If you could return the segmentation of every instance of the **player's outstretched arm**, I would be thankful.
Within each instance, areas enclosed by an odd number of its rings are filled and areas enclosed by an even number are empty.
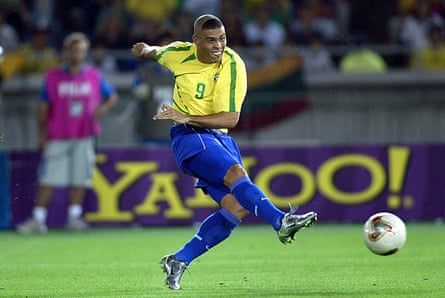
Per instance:
[[[143,59],[156,60],[156,56],[158,49],[159,51],[159,46],[150,46],[147,44],[143,42],[139,42],[135,44],[134,44],[131,50],[132,54],[137,58],[139,59]]]

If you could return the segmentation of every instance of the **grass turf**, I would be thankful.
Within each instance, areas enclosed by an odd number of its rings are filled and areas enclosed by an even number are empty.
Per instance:
[[[7,297],[321,297],[443,297],[445,292],[445,234],[443,225],[428,223],[412,223],[407,225],[408,239],[404,248],[395,255],[383,257],[372,254],[362,243],[362,226],[357,224],[318,224],[299,234],[295,244],[283,246],[269,226],[240,226],[227,241],[196,260],[182,278],[182,290],[172,291],[165,287],[163,274],[158,264],[160,257],[177,249],[195,233],[195,227],[154,228],[93,229],[83,234],[73,234],[61,231],[51,231],[46,235],[18,235],[10,231],[0,231],[0,297]]]

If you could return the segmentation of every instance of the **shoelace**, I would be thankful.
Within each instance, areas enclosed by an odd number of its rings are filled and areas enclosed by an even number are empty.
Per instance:
[[[288,203],[289,205],[289,209],[290,207],[289,214],[292,214],[297,213],[295,212],[299,209],[299,205],[292,206],[290,202]]]
[[[183,267],[178,264],[173,264],[171,267],[170,274],[176,274],[179,270],[180,267]],[[189,270],[189,266],[187,265],[185,265],[185,267],[182,273],[184,272],[188,272],[188,273],[191,277],[191,271]]]

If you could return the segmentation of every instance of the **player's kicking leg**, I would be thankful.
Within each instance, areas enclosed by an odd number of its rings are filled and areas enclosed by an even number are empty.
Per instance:
[[[317,212],[310,212],[299,215],[295,214],[296,208],[292,207],[288,213],[285,213],[277,208],[256,185],[251,182],[248,176],[244,176],[235,172],[233,180],[236,180],[231,185],[231,191],[242,206],[259,217],[271,224],[272,226],[277,232],[279,240],[285,244],[293,243],[295,234],[299,231],[310,226],[317,221]],[[241,171],[245,170],[236,165],[230,170],[237,171],[237,167]]]
[[[211,146],[206,150],[183,163],[184,168],[208,184],[215,185],[220,185],[222,176],[225,185],[229,186],[230,192],[235,200],[246,210],[267,222],[277,231],[279,239],[282,243],[291,243],[294,239],[296,232],[312,225],[317,219],[317,214],[314,212],[298,215],[294,214],[296,209],[292,208],[288,214],[278,208],[271,202],[260,188],[251,181],[242,165],[240,158],[235,147],[231,150],[229,155],[226,147]],[[207,167],[202,167],[206,164],[212,164],[212,171],[208,172]],[[224,144],[232,144],[229,142],[224,142]]]

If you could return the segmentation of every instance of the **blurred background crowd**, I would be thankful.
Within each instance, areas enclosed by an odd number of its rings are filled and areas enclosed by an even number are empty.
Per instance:
[[[131,58],[129,50],[135,41],[145,41],[152,44],[160,44],[173,40],[191,40],[193,20],[200,14],[210,13],[220,16],[225,24],[228,37],[228,46],[249,52],[246,58],[248,68],[252,69],[271,62],[290,51],[296,52],[303,58],[305,70],[315,72],[337,71],[350,72],[359,71],[378,72],[393,68],[427,69],[438,70],[445,69],[445,46],[443,33],[445,13],[445,0],[374,0],[242,0],[88,0],[0,0],[0,43],[5,53],[9,54],[8,65],[4,65],[3,76],[8,78],[16,73],[41,73],[58,63],[63,38],[70,32],[79,31],[86,33],[92,41],[92,61],[106,71],[133,71],[137,63]]]

